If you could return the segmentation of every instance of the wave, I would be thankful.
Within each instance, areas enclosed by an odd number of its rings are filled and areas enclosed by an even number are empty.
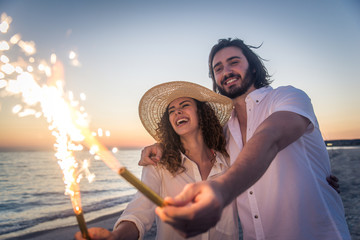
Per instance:
[[[0,236],[6,234],[23,230],[36,225],[43,223],[57,220],[74,216],[74,213],[72,209],[66,209],[66,210],[49,213],[45,216],[38,217],[26,220],[17,219],[16,222],[8,222],[0,223]],[[134,194],[129,194],[131,195],[126,195],[121,197],[111,198],[93,203],[90,205],[83,207],[83,211],[87,213],[94,212],[116,206],[125,203],[129,202],[133,198]],[[0,207],[5,207],[3,206],[7,204],[1,204]],[[35,204],[37,203],[32,203]]]

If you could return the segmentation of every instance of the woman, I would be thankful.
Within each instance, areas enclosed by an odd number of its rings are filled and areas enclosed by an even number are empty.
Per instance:
[[[225,149],[225,141],[222,128],[229,118],[232,110],[232,104],[231,100],[197,84],[186,82],[177,81],[157,85],[145,93],[139,104],[139,113],[141,121],[146,129],[155,140],[162,145],[163,151],[162,157],[157,166],[150,165],[143,168],[142,181],[145,183],[162,197],[169,196],[173,197],[180,193],[186,184],[214,178],[222,174],[228,167],[227,153]],[[104,239],[142,239],[146,231],[150,229],[155,218],[157,225],[157,239],[184,239],[174,231],[172,227],[159,220],[154,211],[156,206],[142,194],[138,192],[115,224],[113,232],[98,228],[88,230],[93,240],[96,234]],[[217,225],[208,231],[191,239],[238,239],[237,215],[235,205],[231,204],[226,209]]]

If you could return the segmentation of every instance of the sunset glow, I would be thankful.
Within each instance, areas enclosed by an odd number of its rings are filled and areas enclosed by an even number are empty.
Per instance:
[[[272,87],[292,85],[305,91],[311,99],[325,140],[338,139],[354,139],[360,137],[360,112],[352,107],[360,105],[360,100],[356,97],[360,82],[356,70],[359,64],[360,18],[357,10],[359,4],[331,0],[326,2],[304,2],[295,6],[284,2],[262,2],[254,8],[252,3],[233,1],[227,14],[237,16],[238,20],[230,22],[218,14],[218,9],[211,4],[172,2],[162,3],[160,8],[148,2],[138,3],[115,1],[107,5],[96,2],[88,3],[85,10],[80,2],[59,4],[37,0],[33,2],[3,1],[0,9],[8,14],[2,15],[0,26],[0,55],[2,66],[0,70],[0,131],[7,135],[0,134],[0,149],[51,149],[52,135],[44,124],[32,120],[33,116],[27,115],[20,119],[11,110],[20,100],[15,96],[5,96],[4,90],[9,83],[1,76],[23,71],[31,74],[48,76],[57,61],[62,61],[66,70],[60,78],[66,79],[66,88],[72,90],[74,98],[80,103],[83,112],[87,111],[91,129],[98,135],[98,129],[102,128],[102,143],[108,148],[141,148],[154,142],[143,127],[138,117],[137,107],[142,95],[154,85],[174,80],[191,81],[212,89],[212,83],[208,77],[207,58],[212,45],[220,38],[237,37],[254,46],[262,46],[255,52],[265,59],[265,64],[274,81]],[[16,45],[22,58],[16,58],[7,52]],[[242,15],[238,14],[238,9],[244,9]],[[253,20],[255,10],[259,17]],[[186,5],[187,18],[183,18]]]
[[[84,173],[90,182],[96,177],[88,171],[89,164],[88,160],[79,161],[74,155],[74,151],[81,151],[85,150],[84,145],[94,157],[94,159],[101,160],[111,169],[123,177],[135,187],[158,205],[163,207],[163,200],[149,188],[140,181],[136,176],[131,173],[117,160],[112,153],[117,151],[115,147],[112,152],[97,139],[104,136],[104,132],[102,128],[98,128],[96,132],[90,131],[88,115],[79,101],[77,101],[72,91],[65,92],[64,68],[62,62],[58,61],[56,56],[53,52],[50,57],[50,64],[43,60],[24,63],[27,70],[27,65],[31,65],[32,69],[36,68],[33,63],[37,64],[38,74],[25,71],[21,67],[19,63],[15,62],[10,63],[8,56],[1,55],[1,59],[2,63],[1,68],[5,73],[4,78],[4,86],[6,95],[19,95],[22,102],[16,105],[12,108],[12,113],[19,117],[34,116],[38,118],[43,115],[48,124],[48,128],[55,139],[54,147],[55,151],[55,156],[63,173],[63,178],[65,185],[65,194],[69,195],[72,203],[73,209],[83,236],[89,239],[81,205],[79,184]],[[33,55],[36,51],[34,42],[26,43],[20,39],[17,45],[10,47],[5,51],[18,47],[24,51],[25,55]],[[75,52],[71,51],[68,59],[72,61],[77,58]],[[110,137],[110,132],[106,130],[105,135]],[[85,94],[81,94],[81,99],[86,99]],[[21,57],[15,53],[16,58]],[[40,81],[42,77],[45,81]]]

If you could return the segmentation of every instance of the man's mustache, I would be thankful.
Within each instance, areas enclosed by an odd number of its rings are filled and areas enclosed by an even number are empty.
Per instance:
[[[230,73],[230,74],[225,75],[221,81],[221,85],[225,85],[224,84],[227,79],[235,77],[235,78],[239,78],[241,81],[242,79],[241,75],[237,74]]]

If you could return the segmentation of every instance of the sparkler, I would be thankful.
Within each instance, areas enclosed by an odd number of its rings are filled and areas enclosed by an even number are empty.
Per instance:
[[[111,152],[107,149],[92,135],[88,129],[82,128],[82,133],[85,138],[84,141],[86,145],[90,148],[90,151],[96,153],[103,161],[106,165],[120,175],[142,193],[150,200],[155,204],[163,208],[164,204],[163,199],[135,176],[131,172],[127,170],[127,168],[121,165]]]
[[[33,115],[36,117],[44,116],[47,120],[49,124],[49,128],[56,139],[54,146],[56,151],[55,155],[63,172],[66,186],[65,194],[70,195],[74,211],[76,215],[83,237],[88,237],[87,230],[81,206],[80,195],[78,184],[84,171],[90,183],[94,177],[87,169],[87,161],[85,160],[80,171],[79,166],[73,155],[73,151],[79,151],[83,150],[82,142],[90,149],[90,153],[95,154],[108,166],[130,183],[152,201],[159,206],[164,206],[164,202],[159,196],[132,174],[115,158],[113,154],[100,143],[89,130],[89,122],[87,118],[87,114],[70,91],[67,95],[64,91],[63,65],[56,58],[55,54],[51,54],[51,63],[50,65],[45,61],[38,62],[32,55],[37,51],[33,42],[27,42],[22,40],[20,35],[17,34],[11,37],[9,41],[0,41],[0,85],[0,89],[4,89],[8,95],[21,94],[24,105],[18,105],[13,108],[13,112],[21,117],[29,115]],[[10,58],[2,53],[12,50],[13,47],[17,47],[25,53],[26,58],[18,58],[17,62],[11,62]],[[12,19],[5,14],[1,15],[0,32],[6,33],[12,20]],[[72,61],[76,60],[74,65],[79,65],[75,52],[71,51],[69,57]],[[36,110],[37,105],[41,105],[41,111]],[[38,79],[43,75],[43,83]]]
[[[43,115],[49,124],[49,128],[56,139],[54,146],[56,151],[55,155],[63,172],[65,186],[65,194],[70,196],[74,212],[77,218],[78,224],[84,238],[90,239],[88,233],[81,206],[79,183],[83,171],[90,182],[95,177],[87,169],[87,161],[84,161],[81,170],[78,170],[78,164],[73,155],[73,151],[77,151],[82,150],[82,146],[76,143],[82,140],[83,137],[78,129],[72,124],[74,117],[68,109],[78,107],[76,116],[76,120],[79,121],[86,118],[86,113],[78,106],[78,102],[74,101],[71,91],[66,98],[63,88],[64,83],[63,74],[63,67],[61,63],[56,60],[56,54],[51,54],[51,66],[45,61],[37,61],[33,56],[36,51],[34,42],[27,42],[22,40],[19,33],[11,37],[9,41],[0,40],[0,89],[4,89],[3,94],[8,95],[21,95],[24,104],[18,104],[13,109],[13,113],[21,117],[32,115],[38,118]],[[12,19],[4,13],[1,15],[0,32],[6,34],[9,28]],[[11,58],[4,54],[14,55],[12,49],[17,49],[24,52],[14,57],[17,62],[11,62]],[[39,104],[41,108],[41,112],[37,110]]]
[[[72,186],[75,188],[72,195],[71,196],[71,200],[74,212],[76,216],[77,221],[81,232],[82,233],[82,237],[88,240],[90,240],[90,236],[89,236],[86,224],[81,206],[80,193],[77,183]]]

